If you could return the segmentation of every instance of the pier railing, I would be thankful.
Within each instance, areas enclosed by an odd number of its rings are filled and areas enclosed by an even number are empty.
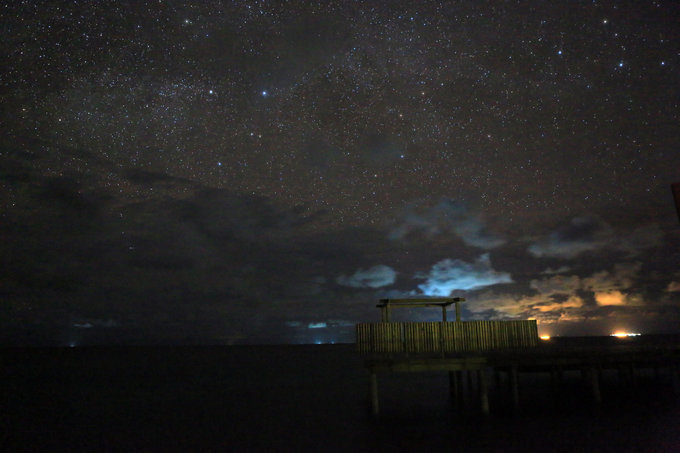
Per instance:
[[[536,320],[522,321],[476,321],[454,322],[397,322],[361,323],[356,325],[356,340],[358,351],[363,354],[402,354],[413,355],[437,353],[446,354],[496,350],[503,349],[522,349],[536,346],[539,342]]]

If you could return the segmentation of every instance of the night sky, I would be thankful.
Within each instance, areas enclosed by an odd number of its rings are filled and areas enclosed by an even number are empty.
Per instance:
[[[675,1],[451,1],[447,2],[101,1],[40,2],[14,0],[1,4],[0,133],[0,342],[7,344],[75,344],[133,342],[224,343],[353,341],[353,324],[378,319],[376,303],[381,297],[464,296],[463,319],[538,319],[540,332],[555,335],[603,335],[618,329],[647,333],[680,331],[680,224],[669,185],[680,180],[680,4]],[[438,320],[439,310],[396,313],[396,319]]]

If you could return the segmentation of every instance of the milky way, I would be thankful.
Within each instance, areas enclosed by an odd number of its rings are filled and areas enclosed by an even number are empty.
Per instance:
[[[3,263],[11,272],[3,276],[10,331],[24,325],[45,327],[47,337],[92,336],[201,341],[308,341],[323,333],[323,341],[350,340],[351,324],[374,316],[374,300],[387,295],[462,294],[470,300],[465,313],[471,317],[536,317],[545,329],[599,333],[618,326],[661,331],[680,317],[679,237],[670,184],[679,180],[680,8],[675,2],[361,2],[12,2],[2,7],[2,143]]]

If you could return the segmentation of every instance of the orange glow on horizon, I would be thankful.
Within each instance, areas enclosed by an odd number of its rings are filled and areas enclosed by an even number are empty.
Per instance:
[[[542,335],[541,335],[538,337],[542,340],[550,340],[551,338],[551,336],[546,334]]]
[[[619,338],[623,338],[630,337],[639,336],[642,334],[638,333],[634,333],[619,331],[613,333],[610,335]]]

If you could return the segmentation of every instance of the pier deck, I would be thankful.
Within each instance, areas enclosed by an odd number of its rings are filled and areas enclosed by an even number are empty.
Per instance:
[[[602,401],[601,386],[604,371],[614,370],[623,381],[634,382],[636,373],[643,369],[653,369],[656,376],[660,370],[665,370],[664,375],[671,377],[673,390],[676,396],[680,396],[680,338],[668,336],[645,336],[633,338],[595,337],[591,338],[554,338],[532,346],[451,353],[432,352],[428,354],[384,353],[365,353],[365,366],[370,376],[371,406],[373,414],[377,415],[379,411],[378,384],[377,375],[382,373],[445,371],[449,373],[451,403],[456,408],[463,399],[464,380],[475,385],[467,385],[468,390],[475,386],[481,412],[489,414],[489,401],[487,385],[492,374],[498,382],[500,374],[506,374],[509,382],[509,391],[513,406],[517,409],[520,404],[520,375],[528,373],[549,373],[558,392],[564,372],[578,370],[590,391],[590,398],[584,399],[598,405]]]

